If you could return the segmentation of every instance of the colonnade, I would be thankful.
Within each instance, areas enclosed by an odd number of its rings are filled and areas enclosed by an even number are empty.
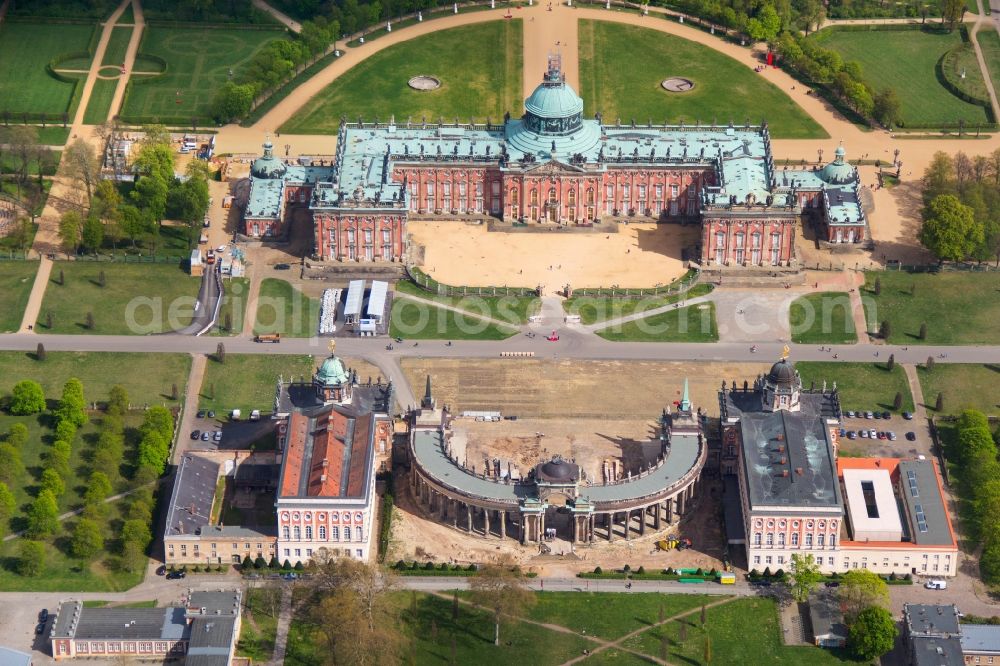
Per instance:
[[[435,520],[483,537],[497,536],[501,539],[516,538],[523,544],[543,541],[545,534],[545,510],[513,505],[508,509],[483,506],[446,494],[430,484],[415,471],[410,474],[410,485],[413,496]],[[655,533],[676,523],[690,508],[692,501],[701,484],[697,479],[675,495],[652,501],[646,505],[619,510],[595,508],[592,512],[574,513],[571,518],[570,539],[573,543],[592,543],[599,537],[609,542],[619,537],[629,541],[635,533],[643,537],[649,528]]]

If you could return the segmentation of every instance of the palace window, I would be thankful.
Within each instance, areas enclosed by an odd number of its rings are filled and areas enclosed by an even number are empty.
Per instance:
[[[631,195],[631,189],[629,184],[625,184],[623,187],[623,199],[627,201],[628,200],[630,199]]]
[[[390,230],[386,229],[382,231],[382,242],[385,243],[389,243],[391,240],[391,234]]]
[[[640,201],[645,201],[646,197],[646,185],[638,185],[638,196]]]
[[[325,526],[319,526],[318,531],[319,536],[319,540],[324,541],[327,539],[327,535],[326,528]]]
[[[725,244],[725,233],[720,231],[716,235],[716,248],[720,249],[724,248]]]
[[[568,193],[568,206],[576,206],[576,194],[575,190],[571,189]]]
[[[510,192],[511,205],[516,207],[518,204],[518,190],[514,187]]]
[[[821,534],[817,535],[817,546],[822,548],[825,544],[825,535]]]
[[[671,197],[677,198],[675,197],[677,197],[679,193],[679,189],[678,185],[674,184],[673,184],[669,187],[671,187]]]
[[[587,205],[594,205],[594,188],[588,188],[586,192],[586,201]]]
[[[364,235],[364,243],[369,245],[372,241],[373,233],[372,235],[372,230],[367,229],[363,231]]]
[[[548,199],[549,203],[556,203],[557,199],[556,188],[550,188],[548,192]]]
[[[492,184],[491,189],[493,196],[499,196],[500,192],[500,182],[495,180]],[[477,186],[477,193],[481,193],[481,184]]]
[[[778,265],[780,262],[780,257],[781,235],[777,232],[771,233],[771,265]]]
[[[606,199],[611,202],[614,198],[614,186],[610,184],[606,186]]]
[[[533,188],[530,193],[530,204],[535,207],[538,203],[538,194],[537,189]]]
[[[805,536],[805,547],[810,548],[813,546],[813,535],[808,533]]]
[[[661,200],[663,196],[663,185],[659,184],[658,183],[655,187],[655,195],[658,200]]]
[[[760,532],[756,532],[754,535],[754,545],[758,546],[761,545],[761,538],[762,536]]]
[[[794,546],[798,546],[799,544],[799,537],[798,533],[792,533],[791,536],[791,545]]]
[[[466,183],[460,181],[459,186],[459,195],[464,197],[465,195],[466,197]]]
[[[312,526],[306,526],[305,528],[305,532],[306,540],[312,540],[313,536],[313,533]]]
[[[344,541],[351,541],[351,527],[345,525],[344,530]]]
[[[766,545],[771,547],[774,543],[774,534],[770,532],[766,534]]]
[[[301,528],[298,526],[294,526],[293,532],[294,534],[294,540],[301,540]]]
[[[745,236],[742,232],[738,232],[735,236],[735,248],[744,248],[744,240]]]
[[[335,541],[339,540],[340,536],[339,535],[339,527],[335,526],[331,526],[331,540]]]
[[[786,537],[785,533],[779,533],[778,536],[778,545],[783,547],[784,545],[785,547],[785,537]]]

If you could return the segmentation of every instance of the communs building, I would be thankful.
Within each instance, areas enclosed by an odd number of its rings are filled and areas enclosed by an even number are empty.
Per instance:
[[[269,139],[251,169],[251,187],[241,231],[248,238],[279,239],[287,236],[289,209],[307,209],[313,220],[315,260],[398,262],[406,255],[406,221],[411,217],[491,217],[510,222],[574,227],[637,216],[658,221],[701,224],[700,261],[705,269],[720,272],[766,267],[765,274],[799,270],[794,244],[797,226],[805,215],[816,222],[819,239],[831,245],[858,244],[869,240],[864,190],[841,145],[833,161],[821,167],[778,168],[774,161],[768,125],[705,124],[655,125],[583,117],[584,102],[566,82],[559,55],[550,55],[544,79],[526,101],[522,118],[480,123],[408,121],[341,122],[334,160],[290,164],[276,157]]]
[[[744,548],[748,568],[788,568],[793,554],[812,554],[823,571],[829,573],[865,568],[880,574],[954,576],[957,568],[957,543],[944,502],[940,477],[933,462],[926,460],[837,458],[841,412],[837,386],[803,389],[799,374],[787,358],[782,358],[766,373],[740,387],[723,385],[720,391],[721,437],[720,469],[724,477],[726,537],[731,546]]]
[[[75,658],[111,659],[128,657],[174,659],[185,666],[228,666],[233,658],[241,624],[242,591],[236,589],[213,591],[189,591],[181,605],[153,608],[89,608],[80,601],[66,601],[60,605],[48,635],[53,656],[57,661]]]

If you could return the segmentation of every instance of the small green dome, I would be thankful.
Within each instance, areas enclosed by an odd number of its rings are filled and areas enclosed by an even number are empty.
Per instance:
[[[338,357],[331,355],[321,365],[316,374],[316,378],[318,382],[324,385],[337,385],[347,383],[348,379],[348,374],[342,362]]]
[[[583,112],[583,101],[570,86],[563,81],[554,82],[547,80],[537,87],[525,103],[526,111],[540,118],[567,118]]]
[[[268,138],[263,145],[264,153],[262,157],[256,159],[251,166],[251,173],[255,178],[270,179],[276,179],[282,177],[285,173],[287,169],[286,165],[280,160],[273,155],[273,145]]]
[[[856,179],[855,168],[845,161],[846,150],[840,144],[835,151],[835,157],[833,162],[829,163],[822,168],[819,173],[819,177],[825,182],[829,184],[844,184],[854,182]]]

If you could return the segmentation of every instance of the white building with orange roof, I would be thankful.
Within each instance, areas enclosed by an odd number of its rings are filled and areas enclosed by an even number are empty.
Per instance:
[[[282,462],[276,502],[278,529],[277,557],[281,562],[306,563],[325,549],[328,555],[368,560],[375,548],[372,543],[373,512],[375,508],[375,453],[391,446],[392,422],[389,414],[392,403],[392,384],[359,384],[355,373],[346,368],[338,357],[332,354],[318,369],[310,382],[279,382],[275,408]]]

